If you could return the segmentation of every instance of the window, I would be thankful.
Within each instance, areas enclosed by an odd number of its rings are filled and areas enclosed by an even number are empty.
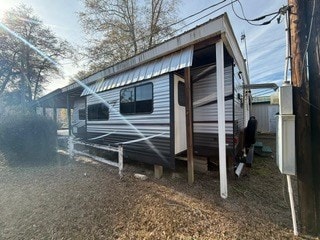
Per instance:
[[[124,89],[120,91],[120,113],[123,114],[132,114],[147,113],[151,113],[153,110],[153,85],[152,83],[148,83],[146,84],[134,87]]]
[[[105,104],[99,103],[100,104],[89,105],[88,108],[88,120],[91,121],[99,121],[108,120],[109,118],[109,110],[107,106]]]
[[[185,106],[185,83],[184,83],[180,81],[178,83],[178,104],[181,106]]]
[[[120,112],[123,113],[127,114],[131,114],[135,113],[135,88],[133,87],[134,88],[129,88],[121,90],[120,95]]]
[[[85,120],[86,118],[86,113],[85,109],[79,109],[78,116],[79,114],[79,120]]]

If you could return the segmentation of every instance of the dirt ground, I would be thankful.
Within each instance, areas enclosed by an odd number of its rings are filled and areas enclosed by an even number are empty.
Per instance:
[[[138,164],[125,164],[124,177],[120,179],[117,170],[113,167],[98,163],[94,163],[81,158],[75,161],[61,155],[59,160],[54,164],[41,166],[8,167],[3,162],[0,166],[0,239],[158,239],[318,239],[305,236],[293,237],[292,226],[288,197],[284,178],[277,169],[274,158],[255,157],[253,167],[247,176],[236,179],[231,175],[228,180],[228,199],[220,199],[219,188],[219,178],[217,172],[196,173],[194,185],[188,185],[187,181],[186,168],[183,164],[174,172],[165,169],[163,179],[154,179],[152,170],[149,166]],[[139,173],[147,175],[148,179],[143,181],[134,177],[134,173]],[[267,138],[262,140],[264,144],[271,144],[274,149],[274,139]]]

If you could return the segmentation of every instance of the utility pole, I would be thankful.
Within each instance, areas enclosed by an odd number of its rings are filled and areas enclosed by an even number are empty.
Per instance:
[[[311,34],[310,41],[317,34],[317,38],[309,42],[309,32],[312,32],[314,28],[319,28],[319,6],[315,6],[318,10],[314,11],[313,18],[310,9],[310,5],[313,9],[313,4],[319,5],[318,0],[288,0],[288,4],[291,6],[290,21],[292,70],[293,102],[294,113],[296,116],[296,124],[295,128],[298,187],[298,191],[300,214],[301,232],[316,235],[320,234],[319,226],[320,222],[319,209],[319,177],[320,173],[319,166],[319,161],[320,157],[319,150],[319,134],[320,106],[319,96],[320,92],[319,65],[310,73],[307,64],[312,65],[319,63],[319,40],[319,30]],[[313,105],[318,108],[313,109]],[[316,19],[317,22],[312,22]],[[311,46],[315,47],[313,50]],[[315,52],[317,48],[318,52]]]
[[[310,30],[308,34],[310,34],[310,39],[308,47],[308,61],[310,92],[310,99],[311,129],[312,157],[312,163],[314,183],[315,196],[316,212],[315,210],[316,218],[316,234],[320,237],[320,138],[320,71],[320,2],[317,0],[308,1],[307,10],[307,19],[309,23],[308,26]]]

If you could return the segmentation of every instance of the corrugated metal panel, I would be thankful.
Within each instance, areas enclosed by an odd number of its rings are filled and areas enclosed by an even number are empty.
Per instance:
[[[213,134],[218,134],[218,123],[194,123],[193,125],[194,129],[194,133]],[[226,123],[226,134],[233,134],[233,124],[231,123]]]
[[[169,73],[146,81],[143,83],[152,82],[153,84],[153,112],[149,114],[144,114],[122,115],[119,113],[120,97],[121,88],[115,88],[109,91],[97,93],[98,97],[95,94],[87,96],[87,105],[90,105],[100,103],[102,99],[109,104],[109,120],[105,121],[87,121],[87,127],[88,137],[92,138],[105,135],[111,133],[110,135],[98,139],[104,144],[114,144],[156,135],[160,135],[150,140],[156,148],[166,159],[158,160],[158,164],[160,163],[164,165],[173,164],[172,162],[168,163],[164,162],[169,159],[171,151],[170,136],[170,103],[169,99],[170,85]],[[152,154],[155,158],[151,158],[150,162],[159,157],[147,144],[145,141],[125,145],[124,150],[132,149],[139,153],[134,156],[140,158],[141,155]],[[140,161],[142,159],[135,159]]]
[[[204,121],[217,121],[218,119],[217,102],[216,104],[217,99],[216,94],[217,90],[216,81],[216,73],[212,73],[202,78],[193,84],[193,101],[194,105],[193,112],[193,117],[195,122]],[[225,68],[225,96],[229,96],[232,95],[232,66]],[[225,103],[225,109],[226,121],[233,121],[233,107],[232,100],[226,100]],[[203,99],[208,99],[203,101],[203,105],[197,104],[199,105],[195,106],[195,102],[199,103]],[[199,73],[195,72],[194,74],[196,75]],[[201,69],[200,72],[205,69]]]
[[[275,120],[275,112],[276,114],[279,110],[279,106],[277,105],[273,105],[260,103],[258,104],[253,104],[252,107],[252,113],[251,115],[255,116],[258,122],[258,124],[257,131],[262,132],[275,132],[275,130],[273,126],[272,125]]]
[[[268,108],[269,104],[255,104],[253,105],[252,106],[252,115],[255,116],[258,121],[258,126],[257,131],[264,132],[268,132],[269,130],[269,121]]]
[[[103,83],[97,82],[84,89],[81,96],[91,95],[89,94],[100,92],[140,81],[152,78],[166,73],[175,71],[192,65],[193,53],[193,46],[192,46],[177,52],[176,52],[162,58],[163,59],[153,61],[144,65],[138,67],[114,76],[110,78],[106,78]]]
[[[207,70],[213,67],[209,66],[204,68],[198,69],[193,72],[193,76],[198,76],[205,75],[195,82],[193,84],[193,131],[195,136],[194,141],[195,146],[202,146],[209,147],[214,145],[213,140],[215,136],[218,136],[218,124],[217,95],[217,87],[216,74],[213,70]],[[225,100],[225,120],[228,121],[225,126],[226,134],[233,134],[233,99]],[[232,66],[224,68],[225,82],[224,80],[225,90],[225,96],[232,96],[233,92],[232,91]],[[207,72],[207,75],[203,74]]]
[[[244,123],[244,115],[242,103],[243,99],[243,80],[239,78],[238,74],[237,74],[239,71],[239,69],[236,64],[234,71],[235,72],[234,79],[234,120],[238,123],[235,130],[238,131],[239,131],[244,128],[246,123]]]
[[[120,88],[98,93],[99,97],[98,99],[94,94],[87,97],[87,104],[90,105],[101,102],[101,98],[110,104],[115,110],[110,109],[108,121],[87,121],[88,126],[87,127],[88,133],[98,133],[102,135],[116,130],[118,134],[130,135],[134,135],[139,138],[137,131],[131,127],[128,123],[132,124],[137,127],[142,134],[147,137],[152,135],[164,133],[163,138],[170,138],[170,101],[168,101],[169,97],[169,75],[164,75],[148,81],[153,83],[154,92],[153,113],[149,114],[125,115],[119,114],[119,104]]]

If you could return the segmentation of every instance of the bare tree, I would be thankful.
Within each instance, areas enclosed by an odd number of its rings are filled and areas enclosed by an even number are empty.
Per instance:
[[[87,54],[91,61],[91,69],[98,70],[111,63],[118,62],[127,58],[155,45],[165,38],[170,37],[174,31],[172,24],[177,18],[177,8],[179,0],[112,0],[84,0],[85,11],[79,13],[80,20],[85,31],[88,35],[89,46],[87,50]]]
[[[163,39],[172,36],[173,30],[174,30],[170,25],[176,21],[177,21],[176,11],[177,7],[178,1],[155,0],[151,0],[151,5],[149,0],[145,0],[146,4],[149,8],[145,13],[146,15],[147,22],[149,26],[147,34],[148,38],[148,49],[162,40]]]
[[[43,24],[33,13],[32,9],[24,5],[21,5],[7,12],[2,22],[5,27],[0,28],[0,95],[4,92],[14,92],[19,91],[21,95],[21,103],[23,104],[32,100],[36,99],[44,88],[44,84],[48,81],[49,77],[57,76],[58,72],[57,66],[51,62],[48,58],[56,62],[62,59],[71,53],[69,45],[66,41],[61,41],[52,33],[50,29],[46,28]],[[45,58],[31,48],[31,44],[39,50],[49,57]],[[24,41],[17,38],[17,36],[21,37]],[[9,31],[5,28],[11,29]]]

